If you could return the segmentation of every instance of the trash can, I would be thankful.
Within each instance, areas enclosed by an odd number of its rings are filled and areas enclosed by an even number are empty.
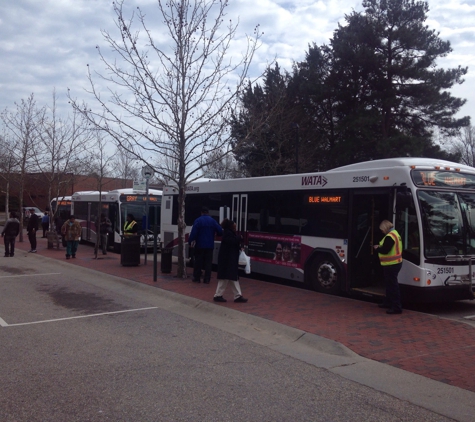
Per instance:
[[[161,272],[164,273],[171,273],[172,267],[172,258],[173,248],[162,248],[161,251]]]
[[[140,236],[136,235],[131,235],[129,236],[122,236],[121,245],[121,266],[138,266],[140,263]]]

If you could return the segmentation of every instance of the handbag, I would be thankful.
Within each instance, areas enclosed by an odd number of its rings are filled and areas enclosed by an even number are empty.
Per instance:
[[[244,251],[241,250],[240,253],[239,258],[238,265],[242,265],[246,267],[245,268],[244,270],[246,274],[250,274],[251,272],[250,257],[246,255]]]

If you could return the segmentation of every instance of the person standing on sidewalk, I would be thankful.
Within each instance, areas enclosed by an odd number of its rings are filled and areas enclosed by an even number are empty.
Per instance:
[[[207,207],[203,207],[201,211],[201,216],[195,220],[189,238],[189,245],[194,248],[194,261],[193,282],[200,283],[201,272],[204,267],[204,277],[203,282],[206,284],[210,284],[215,235],[222,235],[223,231],[221,227],[213,218],[209,216],[209,211]]]
[[[44,215],[42,218],[41,222],[43,233],[43,234],[42,238],[46,238],[46,232],[49,231],[49,216],[48,211],[45,211]]]
[[[31,248],[29,252],[32,253],[36,253],[37,243],[36,235],[39,224],[39,217],[35,214],[35,210],[34,209],[30,209],[30,216],[28,222],[27,229],[27,233]]]
[[[385,300],[379,307],[384,308],[388,308],[386,313],[391,314],[402,314],[402,309],[398,279],[398,274],[402,266],[402,240],[400,235],[394,228],[393,224],[387,220],[383,220],[379,227],[384,236],[379,245],[374,245],[374,249],[378,251],[380,262],[382,266],[386,285],[386,296]]]
[[[16,213],[10,211],[10,217],[7,221],[2,231],[1,236],[4,237],[5,253],[4,257],[14,257],[15,241],[18,235],[20,230],[20,223],[17,218]]]
[[[242,296],[239,282],[238,271],[239,253],[240,255],[242,238],[236,232],[236,224],[232,221],[228,219],[224,219],[221,225],[223,229],[223,234],[218,256],[218,270],[217,274],[218,282],[217,289],[213,299],[216,302],[226,302],[223,296],[229,281],[234,295],[234,302],[239,303],[244,303],[249,301]]]
[[[66,241],[66,259],[72,258],[76,258],[76,254],[82,229],[79,223],[75,220],[75,216],[71,215],[69,219],[64,223],[62,227],[61,232]]]
[[[123,232],[124,235],[133,235],[137,234],[138,230],[137,222],[135,220],[134,216],[131,214],[127,214],[127,219],[124,225]]]
[[[112,231],[112,225],[110,219],[106,217],[104,213],[101,213],[100,228],[100,234],[101,246],[103,255],[107,254],[108,234],[113,232]]]

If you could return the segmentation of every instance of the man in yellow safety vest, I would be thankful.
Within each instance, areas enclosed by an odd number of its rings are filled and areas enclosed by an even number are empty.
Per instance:
[[[389,220],[383,220],[379,227],[384,236],[379,245],[374,245],[374,249],[378,251],[380,262],[382,266],[386,285],[386,296],[385,301],[378,307],[387,308],[386,314],[402,314],[402,309],[398,279],[398,274],[402,266],[402,242],[401,237]]]
[[[124,235],[132,235],[137,233],[138,229],[137,224],[132,214],[128,214],[127,216],[127,220],[124,225],[123,232]]]

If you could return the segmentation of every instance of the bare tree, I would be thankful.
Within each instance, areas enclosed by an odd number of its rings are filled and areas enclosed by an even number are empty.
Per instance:
[[[239,93],[247,83],[250,64],[260,39],[259,28],[254,28],[254,34],[239,40],[237,32],[238,24],[230,20],[224,24],[228,0],[156,0],[161,19],[157,26],[167,32],[158,34],[147,26],[145,13],[139,8],[129,18],[125,16],[124,1],[113,2],[119,36],[115,36],[105,31],[101,32],[111,51],[104,53],[97,47],[100,58],[106,68],[106,74],[96,74],[109,88],[110,97],[106,98],[89,71],[90,91],[101,107],[96,111],[88,106],[71,99],[73,106],[87,116],[89,120],[105,131],[123,148],[132,154],[178,187],[178,277],[186,278],[184,254],[185,232],[184,204],[187,184],[201,176],[200,171],[207,163],[205,159],[212,151],[220,150],[231,140],[228,125],[232,112],[237,106]],[[234,40],[245,50],[238,54],[230,50]],[[169,172],[170,162],[175,167]],[[142,31],[135,29],[136,22]],[[102,127],[100,121],[104,115]]]
[[[210,163],[203,167],[203,177],[218,179],[224,179],[245,177],[246,176],[244,172],[240,170],[237,162],[231,153],[226,153],[220,149],[219,151],[214,151],[210,153],[211,157],[206,157],[206,162]]]
[[[123,187],[125,188],[126,181],[131,179],[135,180],[139,178],[140,172],[137,162],[136,154],[133,154],[126,150],[118,146],[113,163],[114,165],[113,172],[112,174],[117,177],[123,179],[124,183]]]
[[[0,177],[4,180],[5,184],[5,190],[3,191],[5,194],[5,212],[8,219],[10,209],[10,188],[12,181],[12,177],[17,166],[16,157],[12,154],[11,150],[12,148],[11,141],[8,136],[4,133],[4,136],[0,136]],[[6,131],[3,125],[4,132]]]
[[[96,182],[96,188],[99,193],[99,202],[95,217],[96,233],[96,241],[94,251],[95,259],[97,259],[99,243],[101,238],[100,233],[100,214],[103,212],[102,207],[102,193],[104,190],[104,179],[110,176],[113,171],[115,158],[117,151],[110,153],[110,140],[106,139],[100,131],[96,130],[94,132],[94,147],[90,152],[86,160],[88,164],[87,170],[90,176],[95,178]]]
[[[475,127],[471,126],[468,126],[461,129],[460,133],[456,136],[452,144],[451,153],[455,154],[460,155],[460,159],[461,163],[474,167],[475,165]]]
[[[34,152],[34,159],[36,166],[42,174],[48,185],[48,204],[50,204],[53,196],[58,198],[64,195],[65,189],[73,180],[74,176],[80,169],[85,161],[80,159],[85,157],[85,151],[87,151],[92,139],[86,120],[84,120],[83,115],[73,110],[73,116],[68,115],[65,119],[57,114],[57,101],[56,92],[53,91],[51,107],[47,107],[45,115],[39,132],[40,142]],[[50,219],[50,225],[54,220],[54,214]]]
[[[44,107],[38,109],[33,93],[25,100],[21,100],[20,104],[15,103],[16,110],[11,112],[6,109],[2,112],[1,117],[10,138],[12,142],[10,152],[18,166],[19,178],[20,223],[20,242],[23,242],[23,199],[26,175],[33,168],[35,151],[39,144],[40,140],[41,127],[44,120],[45,111]]]

